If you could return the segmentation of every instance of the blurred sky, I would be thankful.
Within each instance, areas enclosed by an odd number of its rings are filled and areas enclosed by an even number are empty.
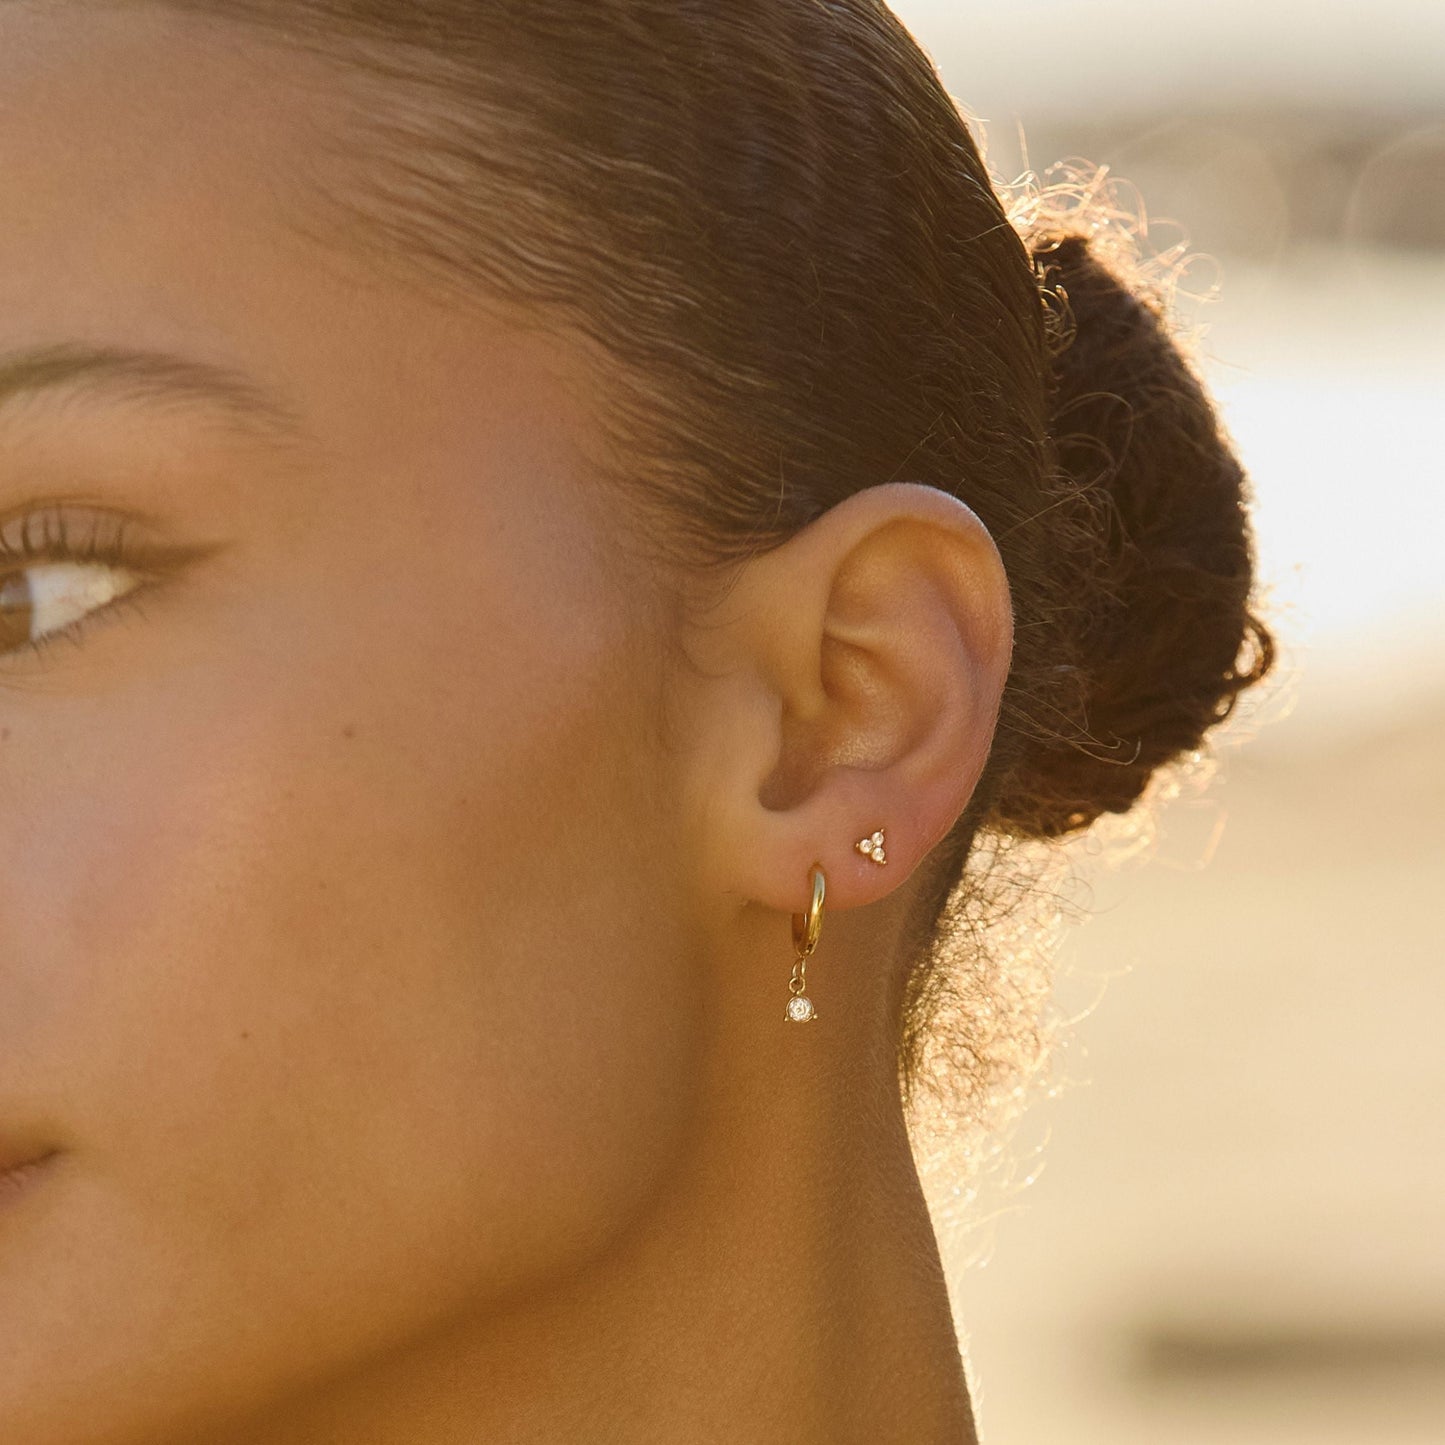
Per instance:
[[[973,111],[1002,116],[1007,110],[1086,109],[1113,95],[1140,106],[1171,104],[1185,91],[1222,99],[1265,94],[1279,98],[1331,96],[1341,104],[1439,100],[1445,63],[1445,4],[1437,0],[1374,0],[1370,4],[1333,0],[1281,4],[1279,0],[1089,0],[997,0],[985,5],[960,0],[899,0],[892,6],[939,65],[946,81],[968,82],[961,96]]]

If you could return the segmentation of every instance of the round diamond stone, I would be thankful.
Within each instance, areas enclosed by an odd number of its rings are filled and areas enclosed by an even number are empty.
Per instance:
[[[812,1018],[814,1013],[813,1006],[810,1000],[804,996],[794,996],[789,1001],[787,1008],[788,1018],[793,1021],[806,1021]]]

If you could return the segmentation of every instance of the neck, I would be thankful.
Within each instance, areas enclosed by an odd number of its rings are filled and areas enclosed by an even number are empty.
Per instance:
[[[412,1445],[561,1445],[561,1441],[625,1439],[631,1445],[745,1441],[752,1445],[977,1445],[963,1369],[932,1224],[917,1179],[891,1067],[880,1044],[876,1067],[859,1068],[863,1031],[841,989],[818,988],[832,1006],[815,1023],[783,1024],[785,968],[777,985],[776,1034],[760,1034],[755,995],[748,1020],[719,1024],[693,1143],[649,1206],[586,1269],[483,1319],[453,1321],[446,1331],[235,1436],[235,1445],[297,1445],[322,1439],[369,1445],[405,1439]]]

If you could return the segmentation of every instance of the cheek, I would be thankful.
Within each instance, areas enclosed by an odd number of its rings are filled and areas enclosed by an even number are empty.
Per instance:
[[[567,1269],[600,1249],[646,1201],[685,1133],[698,1013],[664,870],[675,853],[648,812],[652,792],[608,700],[573,672],[566,693],[498,718],[383,687],[349,708],[295,703],[267,714],[223,685],[207,686],[208,716],[162,711],[69,750],[88,766],[29,785],[23,828],[5,830],[8,975],[2,1046],[15,1049],[3,1082],[42,1104],[73,1147],[22,1260],[0,1254],[7,1289],[0,1357],[24,1334],[30,1381],[53,1409],[57,1389],[77,1410],[117,1405],[110,1361],[140,1410],[161,1377],[177,1410],[189,1377],[209,1402],[339,1360]]]

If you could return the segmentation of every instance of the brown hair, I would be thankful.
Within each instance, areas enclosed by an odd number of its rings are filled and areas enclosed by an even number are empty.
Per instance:
[[[1193,749],[1272,663],[1271,635],[1252,609],[1253,561],[1243,472],[1163,312],[1123,250],[1107,256],[1088,209],[1016,225],[989,175],[965,118],[908,32],[880,0],[173,0],[176,7],[257,23],[341,65],[355,121],[337,141],[352,173],[338,203],[357,244],[435,284],[518,303],[592,347],[607,388],[603,479],[624,503],[641,576],[661,590],[669,577],[727,576],[735,563],[783,541],[851,493],[890,479],[928,483],[964,499],[993,533],[1012,583],[1016,652],[989,766],[967,810],[929,860],[898,1025],[905,1090],[917,1065],[945,911],[980,830],[1051,839],[1132,806],[1155,768]]]

